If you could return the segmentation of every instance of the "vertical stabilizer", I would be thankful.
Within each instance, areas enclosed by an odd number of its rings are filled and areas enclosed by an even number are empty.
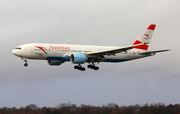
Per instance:
[[[151,24],[143,34],[133,43],[133,45],[145,43],[146,44],[139,46],[133,48],[138,49],[147,50],[149,46],[151,38],[152,38],[153,32],[156,26],[155,24]]]

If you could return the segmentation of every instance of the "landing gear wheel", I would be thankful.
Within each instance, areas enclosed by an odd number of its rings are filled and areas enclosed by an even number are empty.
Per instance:
[[[95,67],[94,70],[99,70],[99,67]]]
[[[80,70],[83,68],[79,66],[78,67],[77,65],[77,69]]]
[[[85,71],[85,68],[83,67],[82,66],[81,71]]]
[[[74,69],[78,69],[78,66],[74,66]]]
[[[92,64],[88,65],[87,67],[95,70],[99,70],[99,67],[98,67],[94,65],[90,65]]]
[[[29,65],[26,63],[23,65],[26,67]]]
[[[80,65],[76,65],[78,66],[74,66],[74,69],[81,70],[81,71],[85,71],[85,68]]]
[[[95,67],[96,66],[91,66],[91,69],[94,69]]]
[[[91,65],[86,66],[89,68],[90,68],[93,66]]]

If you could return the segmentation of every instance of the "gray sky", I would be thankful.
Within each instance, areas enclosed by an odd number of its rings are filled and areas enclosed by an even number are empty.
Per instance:
[[[113,102],[119,105],[127,105],[151,103],[159,102],[167,104],[171,104],[180,103],[180,89],[180,69],[179,55],[180,57],[179,44],[180,40],[179,36],[180,24],[179,8],[180,1],[160,0],[140,0],[136,1],[126,0],[98,0],[85,1],[81,0],[71,1],[66,0],[62,1],[56,0],[51,1],[43,0],[30,0],[32,1],[16,0],[14,1],[0,0],[0,33],[2,52],[0,59],[0,89],[1,93],[0,98],[0,107],[6,106],[11,107],[16,107],[25,106],[32,103],[41,107],[46,106],[55,106],[61,103],[65,103],[70,102],[78,105],[83,104],[97,105],[99,106]],[[69,62],[58,67],[49,66],[46,61],[28,60],[29,66],[25,69],[23,65],[25,63],[19,58],[14,56],[11,52],[18,45],[29,43],[51,43],[74,44],[82,44],[124,46],[131,45],[144,31],[152,22],[157,24],[149,49],[151,50],[164,49],[171,49],[171,52],[160,53],[152,57],[117,64],[103,63],[99,63],[100,70],[98,71],[87,69],[85,73],[73,69],[74,65]],[[88,66],[86,64],[82,66]]]

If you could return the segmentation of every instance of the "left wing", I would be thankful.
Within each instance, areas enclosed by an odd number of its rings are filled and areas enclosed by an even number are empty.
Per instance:
[[[145,44],[138,44],[136,45],[132,45],[124,47],[114,49],[108,50],[95,51],[86,53],[87,55],[98,56],[109,55],[107,56],[111,55],[115,55],[116,53],[120,53],[120,52],[132,49],[132,48],[138,46],[143,45]]]

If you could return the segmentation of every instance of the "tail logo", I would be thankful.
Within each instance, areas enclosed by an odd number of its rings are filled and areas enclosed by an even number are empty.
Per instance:
[[[150,39],[149,35],[145,34],[144,35]]]
[[[144,35],[150,39],[149,35],[145,34]]]

